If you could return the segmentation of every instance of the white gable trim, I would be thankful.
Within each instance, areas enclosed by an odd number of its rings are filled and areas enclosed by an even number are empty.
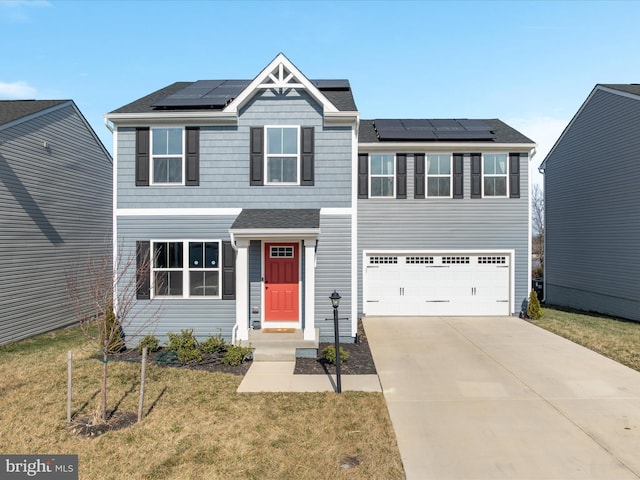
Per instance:
[[[321,104],[325,113],[338,113],[337,109],[320,91],[315,85],[311,82],[280,52],[270,64],[262,70],[240,95],[238,95],[222,112],[238,114],[239,110],[259,91],[267,89],[288,89],[293,88],[306,90],[309,95]]]

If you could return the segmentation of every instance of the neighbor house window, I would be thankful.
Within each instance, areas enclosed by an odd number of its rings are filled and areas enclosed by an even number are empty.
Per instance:
[[[154,297],[176,297],[183,298],[212,297],[219,298],[220,292],[220,241],[158,241],[153,243],[153,268],[152,274]]]
[[[394,189],[395,181],[395,154],[370,154],[370,197],[394,197],[395,193]]]
[[[507,188],[508,180],[508,158],[507,154],[498,153],[500,154],[483,154],[483,196],[488,197],[506,197],[508,194]]]
[[[182,128],[151,128],[152,160],[151,164],[152,170],[152,178],[154,184],[183,184],[183,146],[184,144]]]
[[[267,184],[298,184],[299,144],[299,127],[266,127],[266,160]]]
[[[451,156],[448,154],[427,154],[427,197],[451,197]]]

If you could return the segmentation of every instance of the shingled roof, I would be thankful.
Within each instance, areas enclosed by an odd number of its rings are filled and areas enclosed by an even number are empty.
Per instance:
[[[153,105],[197,82],[176,82],[146,96],[134,101],[115,110],[109,113],[150,113],[164,111]],[[350,86],[346,88],[329,88],[317,87],[322,93],[339,111],[357,111],[357,109]],[[190,111],[195,110],[195,108],[178,108],[171,111]],[[239,80],[248,84],[251,80]],[[211,110],[220,110],[223,108],[218,107]],[[311,80],[312,84],[319,81]],[[211,80],[211,82],[216,82],[216,80]]]
[[[635,94],[636,95],[640,95],[640,84],[599,84],[600,86],[616,90],[627,93]]]
[[[0,100],[0,126],[14,121],[27,116],[47,109],[69,101],[70,100]]]

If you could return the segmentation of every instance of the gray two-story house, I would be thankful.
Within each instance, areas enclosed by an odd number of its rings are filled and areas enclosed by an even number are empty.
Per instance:
[[[110,275],[112,219],[112,161],[110,155],[72,100],[0,100],[0,344],[12,342],[77,322],[79,314],[92,314],[94,309],[86,289],[90,286],[86,274],[90,262],[106,261],[105,274]],[[67,279],[77,274],[77,311],[70,306]]]
[[[535,144],[499,120],[420,120],[416,126],[401,120],[361,121],[348,80],[309,80],[281,53],[252,80],[206,80],[173,84],[105,115],[114,135],[114,247],[151,264],[150,271],[138,278],[137,309],[151,302],[162,302],[162,315],[155,334],[189,328],[199,337],[220,333],[227,338],[247,341],[252,327],[301,330],[306,340],[333,336],[331,292],[340,292],[340,335],[347,341],[355,337],[360,315],[508,315],[519,311],[529,284],[528,161]]]
[[[607,314],[640,321],[640,255],[637,250],[640,239],[640,161],[640,84],[598,84],[593,89],[546,157],[540,167],[544,174],[545,208],[545,301],[551,304]]]

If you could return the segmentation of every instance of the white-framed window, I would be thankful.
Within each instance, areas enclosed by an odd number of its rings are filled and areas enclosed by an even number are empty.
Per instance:
[[[300,132],[299,126],[265,126],[265,133],[266,150],[265,161],[266,184],[299,184],[299,167],[300,151],[299,144]]]
[[[452,172],[452,155],[448,154],[427,154],[426,159],[427,163],[426,174],[426,191],[427,197],[446,197],[450,198],[452,195],[452,182],[451,178]]]
[[[370,154],[370,198],[389,197],[395,197],[395,154]]]
[[[485,153],[483,156],[483,197],[508,197],[508,155],[505,153]]]
[[[151,156],[150,169],[152,184],[159,185],[184,185],[184,129],[179,127],[163,127],[161,128],[151,128]]]
[[[220,264],[221,240],[176,240],[172,241],[152,241],[153,264],[152,269],[152,289],[155,297],[180,298],[220,298],[221,284]]]

